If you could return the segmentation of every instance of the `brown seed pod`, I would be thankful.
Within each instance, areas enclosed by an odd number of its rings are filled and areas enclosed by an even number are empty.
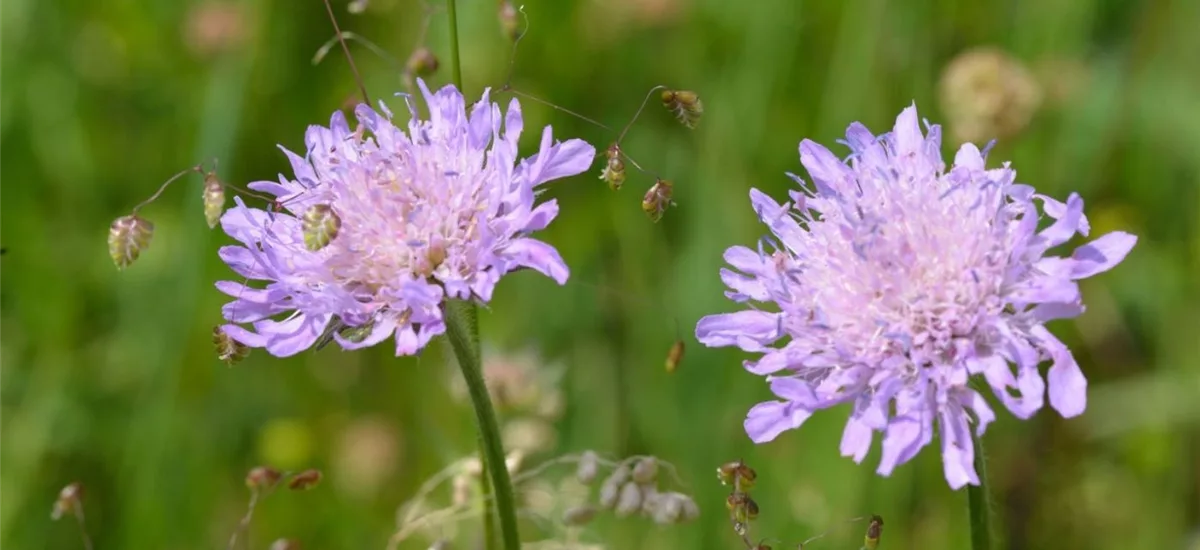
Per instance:
[[[668,373],[674,373],[677,369],[684,355],[684,340],[677,340],[671,347],[668,353],[665,363],[665,368]]]
[[[422,46],[415,50],[410,56],[407,61],[406,67],[410,74],[422,77],[426,77],[435,73],[439,67],[439,60],[433,52],[426,47]]]
[[[259,490],[265,490],[274,486],[281,479],[282,475],[278,470],[267,466],[257,466],[249,471],[246,476],[245,481],[248,488]]]
[[[605,154],[607,159],[600,178],[606,182],[611,189],[615,191],[621,188],[626,178],[625,165],[621,155],[620,146],[616,143],[612,143],[606,150]]]
[[[205,218],[210,229],[215,228],[219,222],[224,210],[224,206],[226,199],[224,186],[215,173],[216,172],[209,172],[205,174],[203,191],[202,195]]]
[[[83,489],[82,485],[78,482],[74,482],[61,489],[55,502],[51,516],[53,520],[57,520],[76,509],[82,505]]]
[[[882,518],[877,515],[873,515],[870,520],[866,534],[864,538],[864,547],[868,550],[876,550],[880,542],[882,532],[883,522]]]
[[[509,40],[516,41],[521,35],[519,16],[518,11],[510,0],[500,0],[498,7],[498,18],[502,30],[504,34]]]

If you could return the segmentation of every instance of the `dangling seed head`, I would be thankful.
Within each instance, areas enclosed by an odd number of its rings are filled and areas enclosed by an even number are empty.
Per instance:
[[[247,474],[245,481],[247,487],[256,490],[265,490],[271,488],[281,479],[282,475],[279,471],[273,468],[265,466],[259,466],[250,470]]]
[[[309,469],[293,476],[288,484],[289,489],[296,490],[308,490],[318,485],[322,478],[322,473],[316,469]]]
[[[688,522],[698,519],[700,515],[700,510],[693,498],[687,495],[679,494],[682,502],[682,510],[681,521]]]
[[[665,368],[668,373],[674,373],[677,369],[683,357],[685,349],[683,340],[676,340],[670,349],[665,364]]]
[[[406,68],[410,74],[420,77],[426,77],[435,73],[439,67],[439,60],[433,52],[422,45],[412,53],[407,61]]]
[[[609,509],[614,507],[618,499],[622,485],[619,483],[612,482],[612,478],[608,478],[602,485],[598,497],[598,503],[602,508]]]
[[[598,466],[599,458],[595,452],[588,450],[583,453],[580,457],[576,473],[576,477],[582,484],[590,484],[595,478],[598,472]]]
[[[205,218],[210,229],[215,228],[219,222],[224,210],[225,198],[225,187],[214,172],[209,172],[205,174],[203,191],[202,195]]]
[[[81,502],[83,494],[83,488],[80,483],[74,482],[61,489],[55,502],[51,515],[52,520],[57,520],[76,509],[76,507],[81,506]]]
[[[663,105],[674,114],[681,124],[690,129],[694,129],[698,123],[703,113],[703,105],[696,92],[680,90],[664,90],[661,95]]]
[[[678,523],[683,515],[683,502],[677,493],[667,493],[659,496],[658,501],[658,505],[652,514],[652,518],[657,524],[664,525]]]
[[[619,144],[613,143],[607,148],[606,153],[607,160],[600,178],[606,182],[613,191],[619,190],[622,186],[626,178],[625,165],[621,155]]]
[[[673,185],[670,181],[659,178],[646,193],[642,202],[642,208],[652,221],[656,223],[660,221],[666,209],[672,204]]]
[[[347,11],[352,14],[360,14],[366,11],[369,4],[369,0],[352,0],[347,7]]]
[[[758,506],[746,493],[732,493],[727,498],[726,504],[728,509],[731,513],[731,517],[738,523],[746,523],[758,517],[759,511]]]
[[[652,516],[658,508],[661,503],[661,498],[666,495],[659,492],[655,484],[644,484],[640,485],[643,499],[641,511],[644,515]]]
[[[337,235],[340,229],[341,221],[337,214],[333,211],[332,207],[326,204],[317,204],[309,208],[304,214],[302,224],[303,236],[306,248],[310,251],[317,251],[328,245]]]
[[[452,485],[452,501],[455,506],[466,506],[470,501],[472,494],[472,479],[467,473],[461,473],[453,478]]]
[[[123,269],[131,265],[148,246],[153,234],[154,224],[136,215],[128,215],[116,219],[111,225],[108,237],[108,248],[111,257],[118,269]]]
[[[510,0],[499,0],[498,17],[502,31],[509,40],[516,41],[521,35],[519,16],[518,11],[514,6]]]
[[[216,351],[218,359],[230,366],[241,361],[250,354],[250,348],[237,341],[227,334],[220,325],[213,328],[213,341]]]
[[[570,508],[563,513],[563,523],[569,526],[580,526],[585,525],[595,518],[599,511],[596,507],[588,505],[583,505]]]
[[[656,459],[652,457],[646,457],[638,460],[632,471],[632,478],[635,483],[642,484],[648,484],[653,482],[656,477],[658,469],[658,464]]]

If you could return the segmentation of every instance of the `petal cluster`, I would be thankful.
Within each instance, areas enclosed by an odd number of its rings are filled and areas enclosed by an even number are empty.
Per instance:
[[[877,431],[882,433],[882,454],[877,473],[886,476],[939,436],[947,482],[955,489],[979,482],[973,466],[973,437],[981,436],[995,415],[983,396],[968,383],[974,377],[1018,418],[1028,418],[1042,407],[1048,390],[1050,405],[1066,418],[1084,412],[1087,381],[1066,346],[1045,328],[1045,322],[1079,315],[1084,309],[1076,281],[1108,270],[1124,259],[1137,237],[1123,232],[1111,232],[1075,249],[1069,257],[1049,255],[1050,250],[1090,231],[1080,196],[1073,194],[1063,203],[1016,182],[1010,166],[985,168],[986,151],[964,144],[948,168],[941,158],[941,129],[934,124],[922,132],[914,105],[900,113],[891,132],[876,136],[858,122],[849,126],[844,143],[852,153],[844,160],[809,139],[799,145],[801,161],[811,177],[812,187],[793,175],[802,188],[781,204],[755,189],[749,193],[754,210],[772,234],[753,248],[733,246],[723,256],[733,269],[721,269],[727,297],[748,309],[701,318],[695,334],[707,346],[735,346],[762,356],[744,364],[747,371],[765,376],[776,399],[752,407],[744,423],[748,436],[761,444],[800,426],[813,412],[845,403],[853,405],[841,445],[842,454],[862,462]],[[1038,370],[1043,361],[1051,363],[1045,379]],[[1042,214],[1049,219],[1039,231]]]
[[[446,298],[489,300],[500,277],[521,267],[533,269],[563,284],[570,273],[556,249],[529,236],[547,226],[559,213],[556,200],[535,203],[536,188],[546,182],[584,172],[594,159],[594,148],[581,140],[554,142],[551,127],[544,128],[538,153],[518,161],[518,139],[524,127],[519,104],[514,98],[505,114],[487,93],[468,111],[461,93],[449,85],[434,93],[419,82],[430,116],[423,120],[406,97],[411,116],[406,129],[393,124],[392,113],[381,104],[381,114],[364,104],[354,110],[359,124],[353,132],[340,112],[335,112],[328,127],[310,126],[305,137],[306,152],[303,157],[285,149],[294,176],[250,184],[251,189],[275,196],[279,211],[250,208],[241,200],[221,218],[223,230],[241,244],[220,249],[220,257],[247,282],[219,281],[216,287],[234,299],[223,307],[227,333],[247,346],[265,348],[275,356],[289,356],[314,346],[322,336],[330,336],[346,350],[374,345],[394,335],[397,355],[414,354],[444,329],[441,306]],[[317,218],[324,224],[318,239],[305,225]]]

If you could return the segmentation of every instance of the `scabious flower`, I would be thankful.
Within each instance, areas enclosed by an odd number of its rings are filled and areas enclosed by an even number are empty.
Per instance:
[[[744,365],[752,374],[765,375],[776,400],[758,404],[749,411],[744,426],[752,440],[761,444],[799,426],[816,411],[847,402],[854,405],[840,445],[841,454],[862,462],[877,431],[882,432],[882,456],[877,473],[886,476],[932,441],[937,426],[947,482],[953,488],[979,483],[973,464],[973,437],[981,437],[995,415],[982,395],[967,385],[972,375],[981,375],[1002,405],[1025,420],[1042,407],[1048,383],[1050,405],[1066,418],[1084,412],[1087,382],[1067,347],[1047,330],[1045,322],[1078,316],[1084,309],[1076,281],[1106,271],[1124,259],[1137,237],[1123,232],[1109,233],[1075,249],[1071,257],[1047,256],[1048,250],[1090,230],[1079,195],[1072,193],[1064,204],[1014,181],[1015,173],[1006,162],[1001,168],[985,169],[986,154],[970,143],[962,146],[948,171],[940,155],[941,132],[935,124],[922,134],[915,105],[900,113],[892,132],[876,137],[858,122],[848,128],[845,144],[852,150],[845,163],[824,147],[806,139],[799,146],[801,161],[813,179],[813,190],[793,175],[805,192],[791,191],[791,202],[780,204],[753,188],[749,196],[756,213],[775,236],[762,241],[756,250],[741,246],[729,247],[723,258],[738,271],[721,269],[727,297],[737,302],[771,304],[777,311],[750,309],[705,317],[698,322],[696,337],[707,346],[734,346],[763,356]],[[1037,203],[1053,222],[1040,231]],[[1042,361],[1052,362],[1045,382],[1037,369]]]
[[[331,327],[332,338],[346,350],[372,346],[394,334],[397,355],[415,354],[444,329],[441,305],[446,298],[488,301],[502,275],[520,268],[534,269],[562,284],[568,279],[568,269],[555,248],[528,235],[546,227],[559,212],[554,199],[535,204],[535,188],[549,181],[581,173],[591,165],[595,148],[580,140],[554,142],[550,126],[544,129],[538,154],[517,163],[517,143],[523,127],[520,106],[514,98],[504,116],[498,105],[489,102],[487,90],[467,114],[461,93],[449,85],[432,94],[423,82],[418,82],[431,115],[424,121],[406,98],[411,117],[406,132],[393,124],[391,111],[381,104],[382,115],[364,104],[354,110],[360,126],[353,132],[340,112],[334,112],[329,127],[311,126],[305,136],[307,153],[304,158],[285,149],[295,177],[280,176],[280,182],[255,182],[249,188],[276,196],[284,211],[274,212],[248,207],[241,200],[221,218],[223,230],[243,245],[222,247],[219,255],[239,276],[267,283],[261,287],[230,281],[217,282],[218,289],[235,298],[223,307],[227,334],[248,346],[265,348],[275,356],[289,356],[310,348]],[[306,244],[305,217],[317,208],[330,231]]]

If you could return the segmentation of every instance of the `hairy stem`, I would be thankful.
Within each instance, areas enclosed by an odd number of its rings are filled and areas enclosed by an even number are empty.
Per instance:
[[[456,0],[447,0],[446,4],[449,26],[449,36],[451,55],[450,63],[453,82],[460,92],[464,94],[460,62],[457,22]]]
[[[504,550],[520,550],[520,541],[517,527],[514,491],[506,465],[499,426],[482,372],[478,331],[476,306],[472,303],[458,300],[448,300],[445,310],[446,333],[460,366],[477,418],[484,467],[491,481],[495,506],[499,521]]]
[[[971,535],[971,550],[991,550],[991,511],[990,496],[988,492],[988,480],[986,468],[986,461],[981,437],[974,437],[974,466],[981,484],[967,486],[968,507]]]

